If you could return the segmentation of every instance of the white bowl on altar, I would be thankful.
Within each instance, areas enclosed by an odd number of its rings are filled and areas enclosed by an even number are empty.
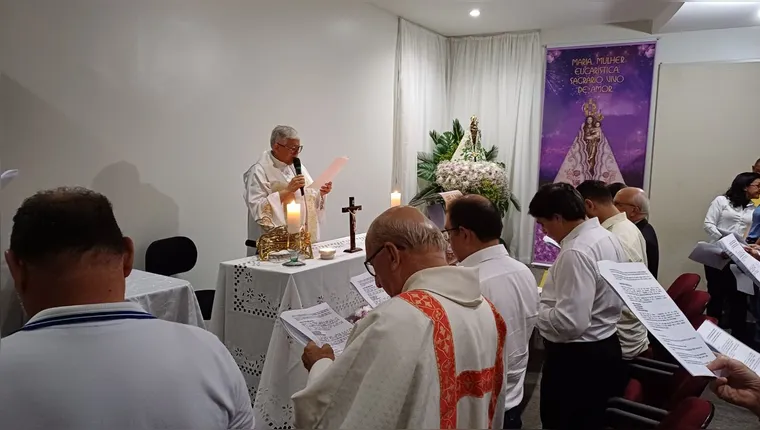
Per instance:
[[[326,247],[324,248],[319,248],[319,250],[320,258],[324,260],[330,260],[334,258],[336,252],[336,248]]]

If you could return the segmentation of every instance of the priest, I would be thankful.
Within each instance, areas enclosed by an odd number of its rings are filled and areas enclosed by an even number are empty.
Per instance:
[[[377,282],[392,298],[371,312],[357,323],[342,354],[336,358],[328,344],[320,348],[311,342],[305,349],[302,360],[310,374],[305,388],[293,396],[296,428],[441,428],[501,428],[504,410],[504,347],[507,329],[503,319],[491,304],[481,296],[477,268],[448,266],[445,254],[446,242],[441,232],[416,209],[409,207],[394,207],[382,214],[371,224],[366,239],[367,257],[364,265]]]
[[[300,161],[297,157],[303,149],[297,132],[293,127],[280,125],[273,129],[270,140],[270,149],[263,152],[257,162],[251,166],[243,176],[245,189],[244,198],[248,207],[248,238],[257,240],[262,233],[272,228],[286,225],[286,205],[294,201],[300,204],[302,223],[308,229],[313,243],[319,241],[320,225],[324,220],[325,197],[332,189],[332,183],[328,182],[318,190],[309,187],[313,181],[305,167],[300,167]],[[249,255],[254,251],[249,248]]]

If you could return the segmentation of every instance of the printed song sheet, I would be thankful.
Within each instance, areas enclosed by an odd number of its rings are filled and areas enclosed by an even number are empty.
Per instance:
[[[443,198],[446,208],[453,201],[464,195],[459,191],[457,190],[453,190],[455,191],[442,192],[438,194]]]
[[[721,270],[730,262],[730,258],[723,257],[724,253],[723,249],[720,245],[703,242],[698,242],[696,246],[688,257],[691,260],[704,265]]]
[[[548,236],[549,235],[544,235],[543,239],[542,240],[546,243],[558,249],[562,249],[561,248],[560,244],[553,239]]]
[[[373,309],[391,298],[382,288],[377,287],[374,277],[368,273],[363,274],[358,276],[352,277],[350,281],[351,283],[370,306]]]
[[[337,356],[344,350],[353,326],[346,320],[338,315],[326,302],[309,308],[286,311],[281,314],[280,319],[287,332],[300,343],[305,345],[311,340],[320,346],[330,344]]]
[[[308,188],[319,189],[325,184],[334,180],[334,179],[342,169],[348,161],[348,157],[337,157],[326,170],[311,184],[310,184]]]
[[[692,376],[716,376],[705,366],[715,359],[715,356],[660,284],[656,281],[643,263],[619,263],[608,261],[603,261],[598,263],[601,274],[604,278],[645,326],[679,362]]]
[[[743,363],[757,374],[760,374],[760,354],[745,345],[710,321],[706,321],[699,327],[698,332],[706,343],[715,350],[720,353]]]
[[[717,242],[724,250],[735,264],[747,275],[753,280],[754,284],[760,285],[760,261],[757,260],[745,251],[742,243],[733,235],[728,235]]]

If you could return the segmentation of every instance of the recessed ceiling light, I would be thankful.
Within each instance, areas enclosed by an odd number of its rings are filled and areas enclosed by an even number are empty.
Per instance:
[[[479,17],[481,13],[479,9],[474,9],[469,12],[471,13],[469,13],[471,17]]]

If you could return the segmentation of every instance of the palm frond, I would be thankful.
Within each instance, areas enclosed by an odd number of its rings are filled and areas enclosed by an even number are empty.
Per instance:
[[[509,200],[517,211],[520,212],[522,211],[521,205],[519,201],[516,196],[512,193],[513,194],[510,194]]]
[[[413,197],[409,203],[410,206],[419,206],[424,204],[428,204],[434,202],[438,199],[442,200],[439,194],[443,189],[437,183],[432,183],[425,187],[421,190]]]
[[[495,145],[490,148],[490,149],[486,151],[485,155],[486,157],[486,161],[496,161],[496,160],[498,156],[498,149]]]

